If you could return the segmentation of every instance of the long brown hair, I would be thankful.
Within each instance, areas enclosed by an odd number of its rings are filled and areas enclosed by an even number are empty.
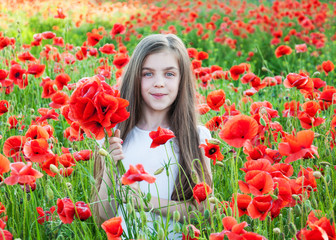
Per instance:
[[[203,155],[199,147],[200,144],[197,126],[197,117],[195,103],[195,78],[192,71],[190,59],[185,46],[179,37],[172,34],[155,34],[144,38],[140,42],[136,47],[128,64],[125,68],[123,74],[120,89],[120,93],[121,97],[129,101],[128,111],[130,112],[130,118],[118,125],[121,132],[121,138],[125,140],[128,134],[134,127],[142,117],[141,77],[143,64],[147,56],[151,54],[163,51],[168,50],[175,54],[178,61],[180,76],[181,76],[178,94],[169,111],[169,117],[170,129],[174,132],[179,148],[179,164],[182,171],[175,181],[175,190],[172,194],[171,199],[176,200],[190,199],[192,196],[192,189],[195,184],[191,181],[192,163],[192,159],[199,159],[202,165],[205,176],[205,180],[211,187],[211,177],[205,163]],[[202,169],[198,161],[195,161],[193,169],[197,172],[198,177],[203,177]]]

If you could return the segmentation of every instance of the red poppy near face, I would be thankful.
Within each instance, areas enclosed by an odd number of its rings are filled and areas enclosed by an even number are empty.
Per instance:
[[[118,53],[115,50],[115,46],[112,44],[105,44],[105,45],[99,48],[99,51],[102,53],[106,54],[110,55],[108,54],[113,54]]]
[[[97,110],[97,113],[99,117],[101,125],[105,127],[107,127],[111,125],[111,117],[117,110],[119,106],[118,105],[118,99],[115,97],[105,92],[101,92],[96,95],[94,102],[95,106]]]
[[[22,162],[17,162],[15,163],[11,163],[10,165],[11,171],[11,175],[4,180],[5,184],[10,185],[14,185],[18,183],[18,184],[22,185],[26,184],[30,185],[35,183],[37,178],[42,178],[43,174],[36,170],[32,168],[32,162],[27,162],[27,164],[26,164]]]
[[[127,185],[134,184],[132,183],[143,181],[143,180],[149,183],[154,183],[156,179],[154,176],[152,176],[144,170],[144,168],[142,164],[138,164],[134,167],[133,165],[130,165],[129,169],[122,177],[122,184]]]
[[[92,216],[89,204],[86,204],[86,203],[82,201],[78,201],[77,203],[76,201],[75,207],[76,211],[76,215],[75,216],[82,221],[84,221],[88,219],[88,218]]]
[[[324,61],[322,64],[322,68],[324,71],[327,76],[328,74],[328,73],[334,70],[334,65],[329,59],[328,61]]]
[[[314,132],[310,130],[304,130],[299,132],[295,135],[287,135],[284,139],[288,142],[281,142],[279,145],[279,150],[280,154],[284,156],[288,156],[285,161],[285,163],[289,163],[297,160],[301,158],[314,158],[314,153],[318,158],[319,156],[317,151],[317,147],[316,147],[312,145],[314,138]]]
[[[292,49],[288,46],[284,45],[280,45],[275,51],[275,54],[277,58],[281,58],[279,57],[286,55],[290,55],[292,53]]]
[[[198,240],[200,235],[200,230],[197,229],[194,225],[190,224],[188,225],[187,226],[187,234],[186,236],[183,232],[182,235],[182,240]],[[193,233],[193,236],[195,237],[191,237],[191,233],[189,233],[190,229],[188,228],[191,228]]]
[[[221,89],[217,90],[216,90],[209,93],[207,97],[207,103],[208,105],[212,110],[219,111],[219,109],[225,102],[225,92]]]
[[[152,143],[150,147],[151,148],[155,148],[161,145],[163,145],[170,139],[175,137],[174,133],[170,130],[168,129],[162,128],[159,126],[157,130],[158,131],[153,131],[149,133],[150,138],[154,141]]]
[[[211,131],[215,131],[221,128],[221,126],[223,122],[223,118],[218,116],[215,116],[206,123],[205,122],[205,127],[206,127]]]
[[[3,151],[4,155],[8,157],[12,157],[17,153],[21,152],[22,151],[26,141],[26,137],[22,136],[10,136],[5,142],[3,146]]]
[[[57,213],[59,217],[64,224],[71,224],[73,221],[75,213],[75,207],[71,199],[69,198],[65,198],[61,199],[58,199],[57,202]]]
[[[113,65],[118,69],[120,69],[127,65],[127,63],[128,63],[130,59],[128,55],[126,54],[117,54],[119,55],[115,55],[113,62]]]
[[[219,137],[225,141],[225,142],[231,146],[239,148],[243,146],[247,140],[251,140],[252,139],[257,135],[258,131],[258,124],[256,120],[255,120],[251,117],[244,115],[236,115],[228,120],[224,125],[222,129],[219,133]]]
[[[120,34],[124,34],[126,30],[126,27],[123,25],[119,23],[115,23],[117,24],[114,24],[112,29],[110,33],[110,34],[113,39],[115,35]]]
[[[205,153],[205,156],[213,160],[213,165],[217,164],[216,163],[216,160],[220,161],[224,159],[224,157],[220,151],[220,149],[219,145],[215,144],[209,143],[207,139],[205,140],[207,144],[201,144],[199,147],[204,149]]]
[[[207,197],[212,191],[211,187],[206,184],[206,183],[203,182],[201,183],[196,184],[194,188],[193,189],[193,196],[197,202],[199,205],[200,203],[200,202],[204,201]]]
[[[188,48],[187,51],[190,58],[196,58],[196,57],[198,53],[197,49],[193,48]]]
[[[7,100],[1,100],[0,103],[0,116],[9,111],[8,110],[8,109],[10,105]]]
[[[121,240],[120,236],[122,235],[123,231],[121,223],[122,222],[122,218],[123,217],[119,216],[110,219],[104,222],[101,226],[106,233],[107,235],[108,240]]]

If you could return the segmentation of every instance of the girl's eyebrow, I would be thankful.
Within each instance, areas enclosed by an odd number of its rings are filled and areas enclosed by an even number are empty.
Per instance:
[[[170,70],[175,69],[173,70],[178,70],[178,68],[172,66],[170,67],[165,68],[162,70]],[[142,70],[149,70],[154,71],[154,69],[147,67],[143,67]]]

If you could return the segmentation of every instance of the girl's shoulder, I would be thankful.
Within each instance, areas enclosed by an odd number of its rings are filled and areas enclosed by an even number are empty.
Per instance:
[[[200,144],[205,144],[205,139],[211,139],[212,137],[210,132],[209,129],[202,125],[198,125],[197,128],[198,128],[198,132],[199,136]]]

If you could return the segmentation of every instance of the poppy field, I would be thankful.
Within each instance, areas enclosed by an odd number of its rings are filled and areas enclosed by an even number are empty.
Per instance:
[[[56,0],[2,1],[0,1],[0,240],[21,239],[167,239],[167,228],[163,222],[155,223],[153,232],[145,230],[146,215],[134,216],[127,234],[123,231],[119,215],[102,223],[92,216],[97,202],[92,197],[97,190],[94,175],[94,160],[98,157],[109,159],[106,153],[107,147],[98,145],[97,140],[112,135],[114,126],[130,117],[127,111],[128,102],[120,97],[118,89],[123,70],[139,40],[152,33],[172,33],[181,38],[187,47],[197,85],[197,108],[200,120],[211,132],[213,138],[200,145],[211,162],[213,186],[206,186],[201,179],[194,179],[194,198],[199,203],[206,201],[215,207],[204,211],[189,209],[195,217],[182,219],[178,213],[173,213],[175,239],[208,239],[212,240],[233,239],[297,239],[302,240],[335,239],[336,181],[336,93],[335,82],[336,46],[336,4],[331,1],[306,0],[302,1],[285,0],[281,1],[171,1],[167,3],[151,1],[124,1],[120,2],[76,0],[64,1]],[[155,185],[155,176],[146,176],[144,168],[131,166],[133,172],[140,172],[142,179]],[[129,184],[129,166],[125,166],[124,185]],[[162,168],[154,174],[166,174]],[[159,131],[151,133],[155,139]],[[147,194],[144,203],[151,198]],[[161,145],[154,140],[153,146]]]

